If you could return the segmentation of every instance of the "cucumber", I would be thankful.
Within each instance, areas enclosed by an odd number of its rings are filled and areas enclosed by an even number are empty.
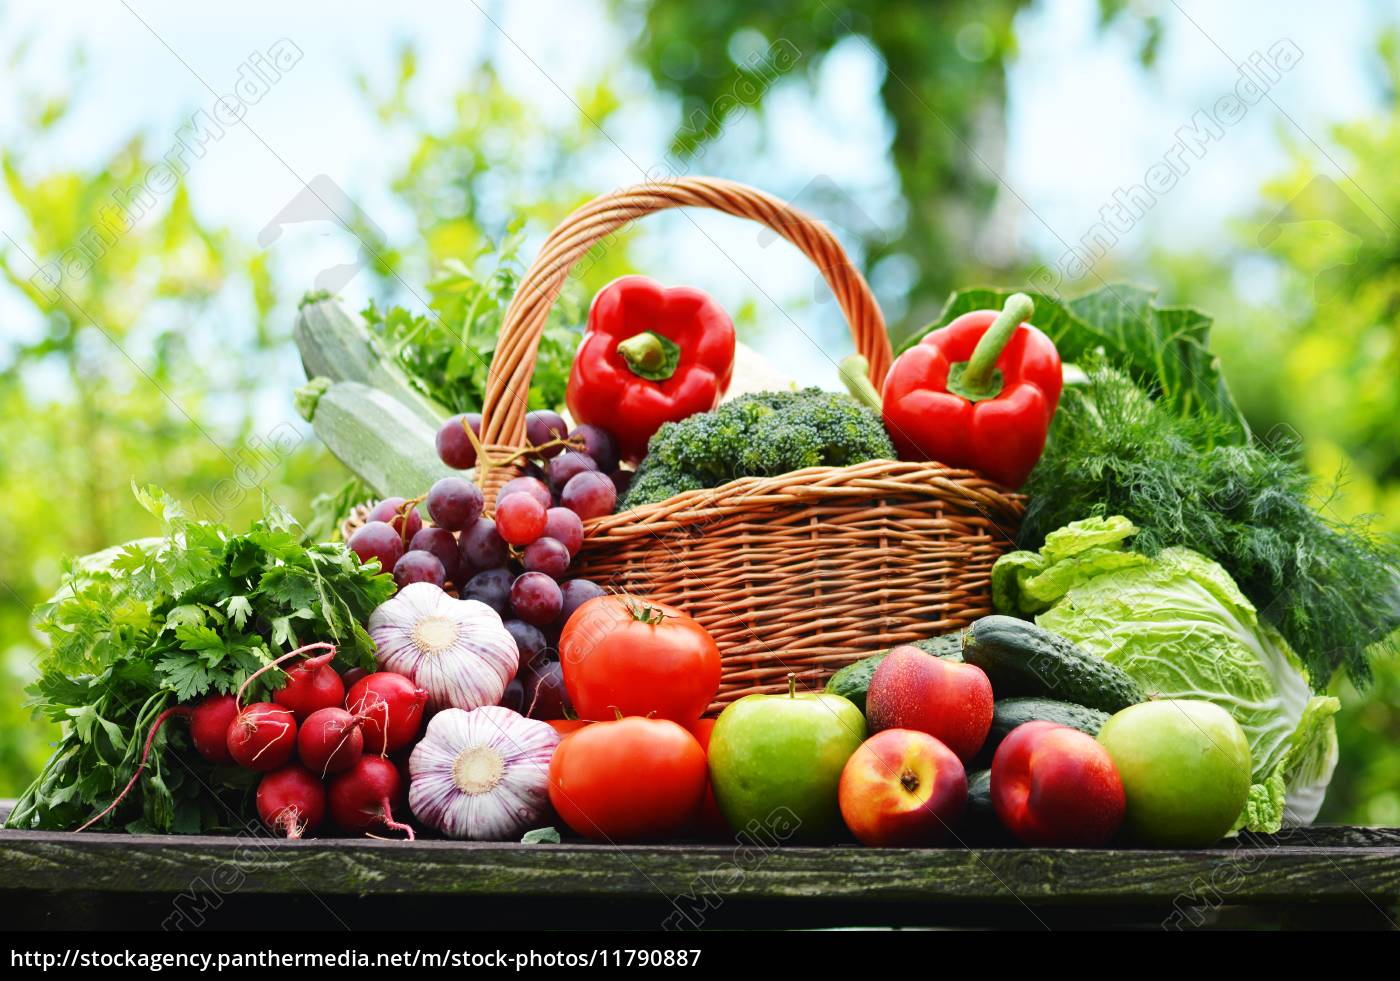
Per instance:
[[[387,353],[383,352],[360,316],[348,310],[334,297],[310,295],[304,299],[294,324],[294,336],[308,379],[323,377],[335,382],[349,381],[368,385],[389,395],[404,405],[435,431],[450,414],[448,410],[415,388],[408,375]]]
[[[851,701],[864,713],[870,681],[879,665],[890,652],[891,648],[858,661],[839,670],[830,678],[825,688],[826,692],[842,695]],[[961,660],[961,643],[960,634],[956,632],[935,638],[917,641],[905,646],[912,646],[934,656]]]
[[[425,492],[441,477],[460,474],[440,461],[436,448],[436,431],[404,405],[384,392],[357,382],[342,381],[331,384],[316,398],[306,405],[314,431],[336,457],[380,497],[395,495],[412,497]]]
[[[980,769],[967,773],[968,800],[965,812],[965,818],[969,825],[976,826],[996,825],[997,820],[990,792],[990,769]]]
[[[1147,699],[1139,684],[1120,669],[1097,656],[1082,651],[1069,641],[1030,622],[1007,616],[994,615],[979,619],[963,634],[963,660],[980,667],[987,675],[997,696],[1022,695],[1049,697],[1112,713]]]
[[[1027,722],[1041,720],[1068,726],[1095,737],[1109,717],[1106,712],[1069,702],[1040,697],[1012,697],[995,702],[992,722],[985,742],[971,766],[990,766],[995,750],[1012,730]]]

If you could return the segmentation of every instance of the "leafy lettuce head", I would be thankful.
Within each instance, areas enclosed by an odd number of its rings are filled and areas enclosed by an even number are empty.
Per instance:
[[[1312,695],[1305,670],[1279,634],[1259,620],[1256,610],[1220,565],[1187,548],[1168,548],[1151,557],[1127,549],[1127,540],[1138,530],[1123,516],[1080,520],[1048,535],[1040,552],[1021,551],[1004,556],[993,568],[994,603],[1000,613],[1034,617],[1037,624],[1122,668],[1154,697],[1205,699],[1228,710],[1248,735],[1253,763],[1253,785],[1237,827],[1262,832],[1276,831],[1284,824],[1307,824],[1316,817],[1338,756],[1334,717],[1341,704],[1333,697]]]

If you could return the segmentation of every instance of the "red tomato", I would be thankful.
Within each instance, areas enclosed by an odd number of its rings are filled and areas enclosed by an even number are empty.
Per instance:
[[[611,720],[617,715],[659,717],[688,726],[698,720],[717,692],[721,671],[720,653],[713,639],[697,621],[677,609],[635,597],[606,595],[586,601],[568,620],[558,644],[565,685],[576,712],[583,720]]]
[[[589,724],[587,721],[576,719],[555,719],[551,720],[544,720],[562,736],[573,732]]]
[[[614,842],[665,838],[683,829],[694,816],[705,791],[707,779],[706,753],[690,732],[670,720],[630,717],[608,722],[592,723],[565,736],[556,748],[549,770],[549,798],[559,815],[572,830],[595,841]]]
[[[703,837],[728,837],[730,833],[729,825],[718,808],[713,789],[707,773],[706,789],[696,816],[695,824],[696,832]],[[711,735],[717,720],[713,718],[702,718],[693,725],[690,730],[707,754]]]

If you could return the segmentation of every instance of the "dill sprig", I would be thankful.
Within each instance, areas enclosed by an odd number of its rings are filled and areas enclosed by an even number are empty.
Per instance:
[[[1031,499],[1020,536],[1021,548],[1039,548],[1047,533],[1086,516],[1123,514],[1141,529],[1134,547],[1149,554],[1173,545],[1187,546],[1219,562],[1305,663],[1314,688],[1322,690],[1342,665],[1358,686],[1370,682],[1369,656],[1400,649],[1400,544],[1371,533],[1368,520],[1343,521],[1330,510],[1330,494],[1319,494],[1313,478],[1298,460],[1294,445],[1267,446],[1255,438],[1241,444],[1213,414],[1180,415],[1166,403],[1156,401],[1122,372],[1103,364],[1088,364],[1088,384],[1066,388],[1046,450],[1024,489]]]

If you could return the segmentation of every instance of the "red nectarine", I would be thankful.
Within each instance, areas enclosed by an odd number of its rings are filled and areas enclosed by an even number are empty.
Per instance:
[[[957,756],[939,740],[925,733],[907,729],[888,729],[866,740],[846,762],[839,784],[839,803],[844,822],[859,841],[871,847],[920,846],[934,844],[948,836],[961,815],[967,800],[966,771]]]
[[[993,691],[986,674],[976,666],[933,656],[910,646],[901,646],[892,650],[879,665],[871,679],[867,697],[867,722],[872,732],[895,728],[913,729],[933,736],[941,741],[965,763],[977,753],[986,739],[993,717]]]
[[[1002,824],[1021,842],[1037,846],[1095,846],[1107,842],[1119,828],[1125,813],[1125,795],[1120,776],[1107,750],[1092,737],[1078,730],[1045,721],[1032,721],[1015,728],[996,749],[991,770],[990,791],[994,807]]]

